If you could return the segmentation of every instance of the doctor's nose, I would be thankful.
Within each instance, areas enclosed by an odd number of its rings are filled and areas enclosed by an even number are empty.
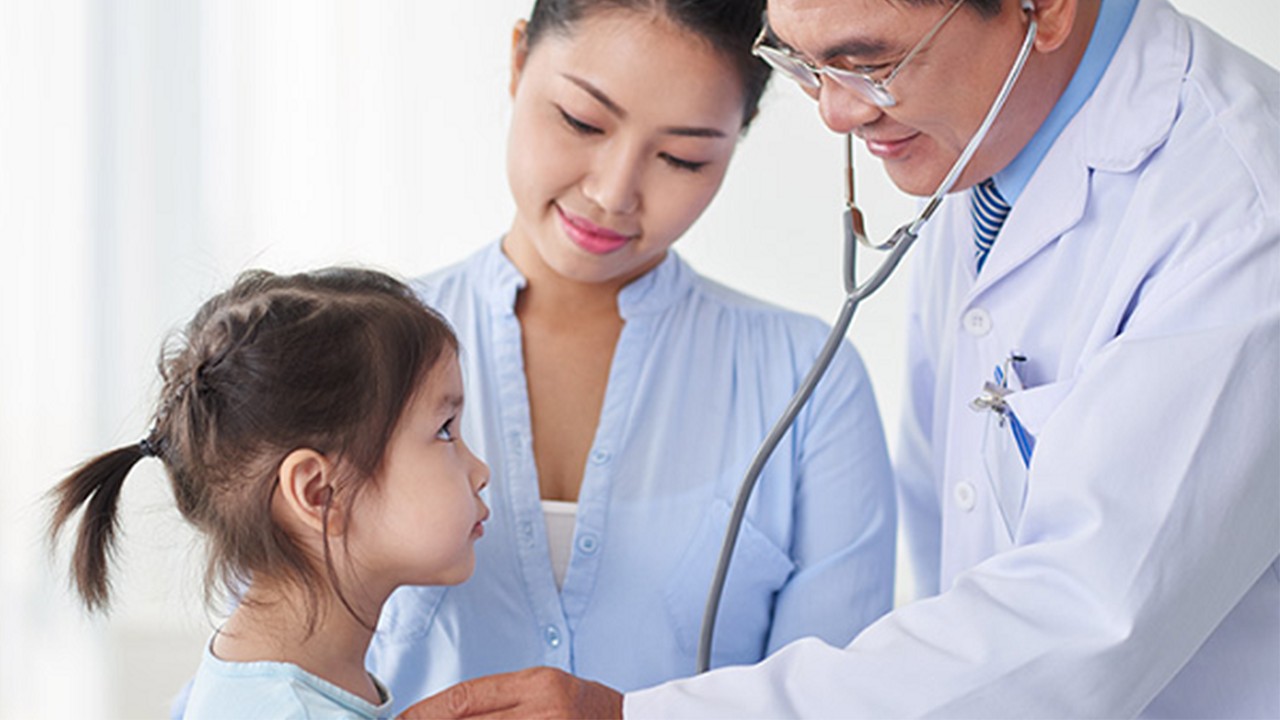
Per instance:
[[[638,153],[621,142],[600,149],[588,176],[583,180],[582,190],[587,199],[610,215],[627,215],[637,210],[640,203],[641,158]]]
[[[833,80],[824,76],[821,81],[821,87],[816,91],[820,115],[824,123],[833,131],[840,134],[849,134],[856,128],[873,122],[882,115],[883,110],[858,92],[842,86]]]

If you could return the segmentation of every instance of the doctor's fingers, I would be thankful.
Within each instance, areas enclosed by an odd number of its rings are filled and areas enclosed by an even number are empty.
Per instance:
[[[585,681],[553,668],[541,667],[480,678],[455,685],[408,708],[401,717],[409,719],[426,718],[621,718],[623,695],[601,684]]]

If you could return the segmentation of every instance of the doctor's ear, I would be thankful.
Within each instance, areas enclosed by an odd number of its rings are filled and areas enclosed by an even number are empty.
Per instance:
[[[343,533],[343,513],[336,507],[334,502],[336,474],[335,466],[321,453],[311,448],[300,448],[289,453],[279,466],[273,512],[286,526],[301,527],[320,535],[327,529],[330,536]]]
[[[1044,54],[1054,52],[1061,47],[1072,33],[1079,16],[1079,0],[1031,0],[1038,25],[1034,46],[1035,51]]]
[[[527,21],[522,19],[516,22],[512,32],[511,65],[509,83],[509,94],[514,98],[529,52],[527,28]]]

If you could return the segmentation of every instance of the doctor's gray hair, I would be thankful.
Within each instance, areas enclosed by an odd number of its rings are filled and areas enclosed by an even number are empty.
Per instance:
[[[765,1],[761,0],[536,0],[526,30],[527,48],[530,52],[548,31],[569,35],[576,23],[593,13],[613,9],[658,13],[707,42],[732,62],[737,69],[742,86],[744,102],[743,125],[744,130],[755,117],[760,99],[767,85],[771,71],[768,65],[751,54],[752,43],[761,30]]]

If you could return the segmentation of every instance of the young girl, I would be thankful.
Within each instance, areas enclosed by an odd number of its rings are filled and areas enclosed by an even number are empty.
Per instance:
[[[74,581],[89,609],[104,609],[108,603],[108,564],[117,523],[116,508],[123,482],[136,462],[152,456],[164,463],[180,511],[205,537],[209,552],[205,593],[236,591],[239,606],[208,644],[187,705],[186,718],[390,717],[393,700],[384,686],[364,669],[364,656],[383,602],[403,584],[455,584],[467,579],[474,567],[473,545],[489,512],[477,493],[488,481],[488,470],[458,436],[463,397],[456,339],[448,325],[396,280],[371,270],[333,269],[284,277],[257,270],[242,275],[231,289],[206,302],[161,363],[164,384],[152,430],[140,443],[112,450],[89,461],[54,489],[53,539],[83,506],[74,552]]]
[[[735,494],[754,451],[801,382],[828,334],[823,322],[754,300],[701,276],[670,250],[716,195],[743,130],[754,116],[769,70],[749,52],[761,28],[763,0],[539,0],[513,36],[508,177],[516,209],[506,236],[460,264],[437,272],[416,285],[422,299],[450,317],[468,354],[468,436],[494,467],[489,498],[495,513],[473,578],[461,587],[402,588],[387,605],[371,648],[371,666],[403,699],[421,697],[465,678],[545,664],[629,691],[693,673],[704,606]],[[714,666],[753,663],[792,640],[811,635],[840,646],[891,607],[895,525],[894,491],[880,422],[866,370],[847,343],[764,471],[746,516],[722,602],[712,657]]]

